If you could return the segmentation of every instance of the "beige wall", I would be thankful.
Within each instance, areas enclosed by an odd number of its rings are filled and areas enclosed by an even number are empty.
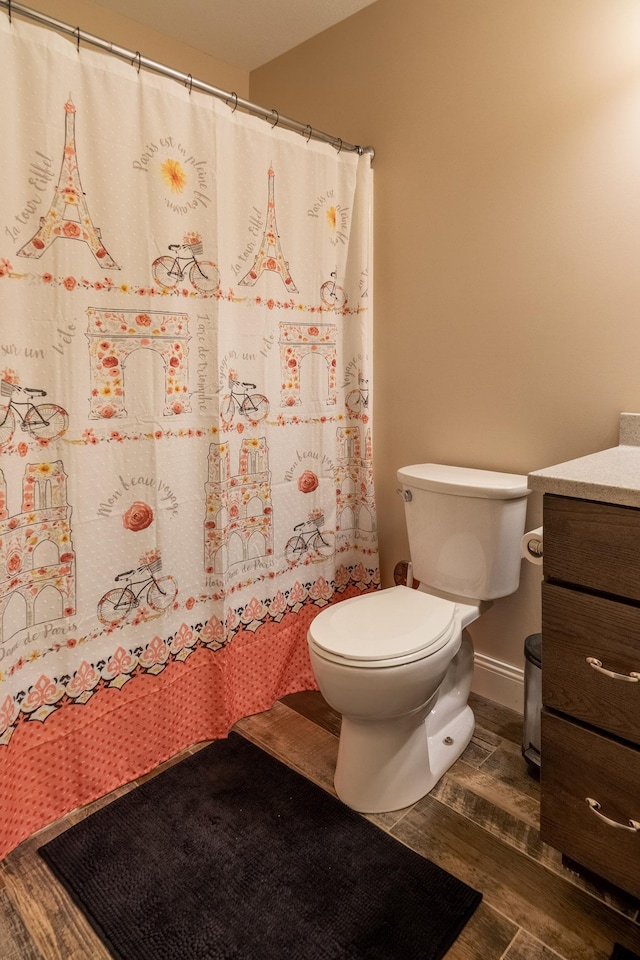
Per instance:
[[[248,97],[249,77],[247,72],[220,61],[170,37],[111,12],[87,0],[26,0],[24,5],[59,21],[75,26],[80,26],[81,30],[130,50],[139,52],[143,56],[226,91],[234,91],[241,97]],[[135,9],[135,0],[131,1],[131,9]],[[179,2],[175,8],[179,17]]]
[[[382,0],[250,75],[250,98],[352,142],[375,146],[375,453],[382,558],[386,584],[396,561],[407,556],[402,506],[395,492],[397,466],[427,459],[523,473],[616,444],[619,411],[640,411],[640,4],[635,0]],[[472,630],[477,652],[522,666],[522,637],[539,628],[539,568],[524,564],[520,593],[498,603]],[[542,504],[538,494],[530,498],[529,525],[539,524]]]

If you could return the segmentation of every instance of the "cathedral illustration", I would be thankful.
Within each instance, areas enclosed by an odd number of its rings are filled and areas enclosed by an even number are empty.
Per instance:
[[[0,470],[0,603],[0,643],[7,640],[18,631],[42,622],[73,616],[75,612],[75,555],[72,547],[70,522],[71,508],[67,500],[67,479],[61,460],[37,464],[26,464],[23,481],[21,512],[11,517],[7,510],[7,487],[4,475]]]
[[[363,450],[359,426],[337,429],[337,442],[338,454],[335,471],[337,535],[346,534],[354,530],[372,532],[376,530],[376,521],[373,479],[373,465],[371,443],[371,432],[367,429]]]
[[[224,573],[232,564],[273,556],[273,520],[268,449],[265,438],[244,438],[239,453],[239,469],[237,474],[231,475],[229,443],[210,444],[208,481],[205,485],[206,507],[205,534],[205,570],[207,574]]]

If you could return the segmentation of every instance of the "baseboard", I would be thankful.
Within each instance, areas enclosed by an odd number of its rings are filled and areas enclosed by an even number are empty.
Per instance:
[[[477,694],[523,714],[524,710],[524,673],[523,669],[476,652],[474,659],[474,673],[472,685],[472,691]]]

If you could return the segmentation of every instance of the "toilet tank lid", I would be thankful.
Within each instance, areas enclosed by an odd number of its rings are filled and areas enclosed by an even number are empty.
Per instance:
[[[523,475],[496,472],[479,469],[431,463],[412,465],[400,468],[397,473],[398,480],[406,485],[437,492],[460,496],[496,499],[514,499],[524,497],[530,492],[527,486],[527,477]]]

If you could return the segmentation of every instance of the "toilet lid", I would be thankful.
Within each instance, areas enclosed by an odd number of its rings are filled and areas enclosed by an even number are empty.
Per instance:
[[[330,654],[351,660],[390,660],[425,652],[432,646],[440,647],[443,635],[451,633],[456,605],[452,602],[401,585],[377,592],[345,600],[323,610],[312,622],[309,629],[310,638],[316,646]]]

